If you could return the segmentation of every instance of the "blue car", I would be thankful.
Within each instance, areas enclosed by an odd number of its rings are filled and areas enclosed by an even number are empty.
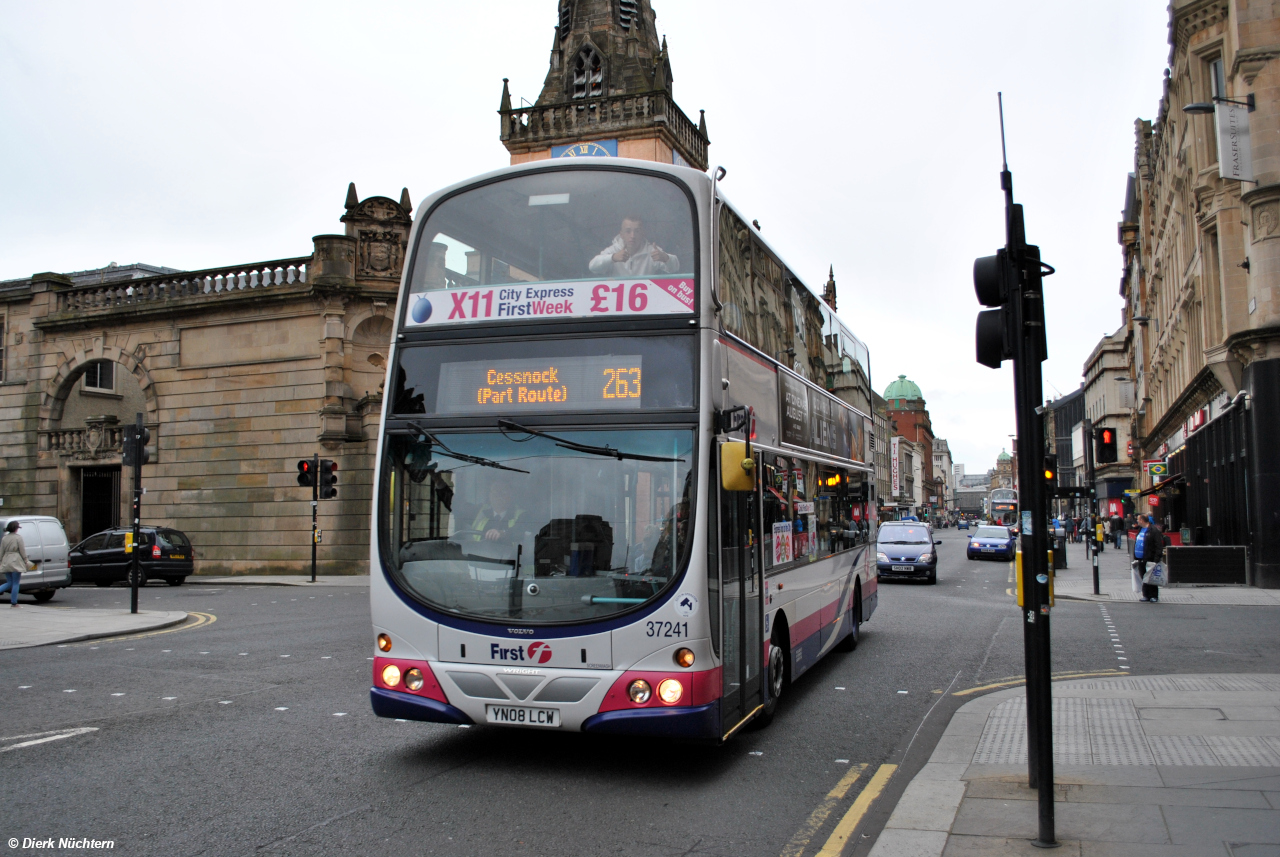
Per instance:
[[[966,553],[968,559],[991,558],[1012,561],[1016,554],[1016,538],[1006,526],[979,526],[970,538]]]
[[[883,578],[902,577],[923,579],[932,585],[937,583],[937,559],[936,546],[941,545],[941,541],[934,541],[932,530],[927,524],[903,520],[882,523],[877,536],[877,574]]]
[[[969,523],[967,519],[960,519],[957,523],[957,529],[962,529],[967,530],[970,528]]]

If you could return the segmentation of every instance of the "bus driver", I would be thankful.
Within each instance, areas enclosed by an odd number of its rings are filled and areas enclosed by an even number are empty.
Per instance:
[[[679,270],[679,264],[676,256],[665,252],[662,248],[647,240],[642,219],[635,215],[627,215],[623,219],[619,233],[610,245],[589,262],[589,269],[593,274],[618,278],[642,277],[657,273],[673,273]]]

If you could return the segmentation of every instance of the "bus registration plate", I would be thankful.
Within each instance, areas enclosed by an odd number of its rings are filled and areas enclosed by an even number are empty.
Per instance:
[[[490,705],[486,705],[486,713],[487,721],[492,724],[530,726],[560,727],[560,713],[558,709],[546,709],[516,706]]]

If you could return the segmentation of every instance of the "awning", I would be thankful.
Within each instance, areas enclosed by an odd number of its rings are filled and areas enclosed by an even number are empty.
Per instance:
[[[1135,495],[1127,495],[1136,498],[1150,495],[1174,486],[1185,483],[1185,476],[1181,474],[1139,492]]]

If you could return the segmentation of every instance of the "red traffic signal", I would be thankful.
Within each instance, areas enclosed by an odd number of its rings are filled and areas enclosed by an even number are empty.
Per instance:
[[[1116,433],[1114,429],[1104,427],[1099,429],[1097,433],[1097,461],[1101,464],[1118,462]]]
[[[312,459],[304,459],[297,462],[297,484],[302,487],[311,487],[315,485],[315,476]]]

